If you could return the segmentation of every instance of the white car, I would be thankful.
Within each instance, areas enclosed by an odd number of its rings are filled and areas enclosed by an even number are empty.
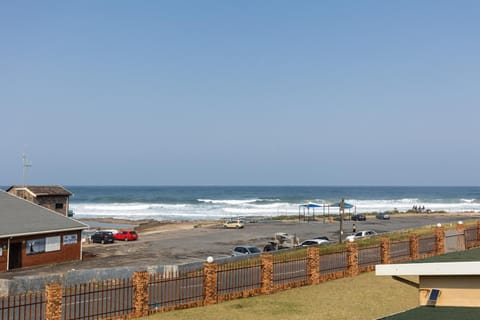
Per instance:
[[[244,228],[244,221],[242,220],[229,220],[231,221],[226,221],[223,226],[225,228],[230,228],[239,229]]]
[[[346,240],[349,241],[353,241],[358,239],[362,239],[377,235],[377,234],[375,231],[371,230],[363,230],[365,231],[360,231],[346,237]]]
[[[300,243],[299,246],[305,247],[306,246],[318,245],[329,244],[331,243],[331,241],[323,239],[308,239],[310,240],[306,240]]]

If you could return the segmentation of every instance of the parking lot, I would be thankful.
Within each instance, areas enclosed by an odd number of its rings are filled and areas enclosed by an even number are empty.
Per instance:
[[[172,230],[138,230],[139,239],[135,241],[117,241],[112,244],[85,244],[83,248],[84,260],[69,263],[11,271],[2,275],[3,278],[18,275],[22,275],[61,272],[73,269],[106,268],[111,267],[162,265],[168,265],[204,261],[210,256],[216,259],[230,256],[232,248],[237,245],[253,245],[262,250],[266,243],[271,240],[276,232],[284,232],[296,235],[301,241],[318,236],[325,236],[338,241],[340,225],[339,220],[332,223],[323,220],[310,222],[298,221],[281,221],[267,220],[254,223],[246,223],[244,229],[224,229],[221,222],[200,225]],[[452,214],[436,215],[426,215],[393,215],[390,220],[380,220],[369,216],[366,221],[352,221],[348,220],[343,222],[344,236],[351,234],[355,223],[357,231],[366,230],[373,230],[380,234],[400,230],[440,223],[445,225],[455,223],[460,220],[478,219],[480,215],[456,215]]]

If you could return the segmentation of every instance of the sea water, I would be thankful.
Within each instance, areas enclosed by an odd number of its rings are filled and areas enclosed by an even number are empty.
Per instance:
[[[380,187],[324,186],[66,186],[74,193],[70,200],[70,208],[75,212],[75,218],[113,218],[137,220],[143,219],[166,220],[203,220],[222,219],[240,216],[269,217],[281,215],[295,215],[299,213],[299,205],[311,202],[325,204],[337,202],[344,198],[346,202],[355,206],[353,210],[359,213],[389,211],[394,209],[404,212],[411,209],[415,206],[425,208],[425,210],[455,212],[480,212],[480,187]],[[330,208],[330,213],[335,214],[339,209]],[[322,213],[323,209],[317,208],[317,213]]]

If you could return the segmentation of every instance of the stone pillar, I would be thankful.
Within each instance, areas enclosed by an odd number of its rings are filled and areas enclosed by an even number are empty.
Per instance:
[[[391,242],[389,238],[381,238],[381,263],[384,264],[390,264],[391,262],[390,258],[391,254],[390,252],[391,250]]]
[[[462,221],[459,221],[456,226],[457,238],[457,250],[465,250],[466,246],[465,231],[465,226]]]
[[[46,295],[45,318],[47,320],[62,320],[62,286],[59,284],[47,284],[45,289]]]
[[[410,258],[411,260],[415,260],[419,258],[419,236],[416,234],[412,234],[410,237]]]
[[[262,254],[261,257],[261,290],[262,294],[269,294],[273,292],[274,286],[273,287],[274,281],[274,263],[273,254]]]
[[[438,224],[435,228],[435,255],[440,255],[445,253],[445,233],[444,226],[440,225],[439,227]]]
[[[320,273],[319,269],[320,255],[320,248],[316,247],[308,247],[307,250],[307,269],[308,281],[310,285],[315,285],[320,283]]]
[[[355,276],[359,274],[358,259],[358,246],[356,243],[352,242],[347,242],[346,249],[347,247],[347,267],[346,276],[348,277]]]
[[[204,263],[204,305],[211,305],[217,303],[217,292],[218,264],[214,263],[215,262],[209,263]]]
[[[147,271],[138,271],[133,273],[132,281],[133,281],[134,317],[141,317],[148,316],[149,311],[148,304],[148,292],[149,276]]]

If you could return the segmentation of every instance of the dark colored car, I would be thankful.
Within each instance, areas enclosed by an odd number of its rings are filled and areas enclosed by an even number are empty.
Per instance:
[[[117,233],[114,234],[114,238],[115,240],[126,241],[133,241],[138,239],[138,234],[134,231],[128,231],[124,230],[126,231],[121,231]]]
[[[378,213],[376,216],[377,219],[385,220],[389,220],[390,219],[390,215],[386,212],[380,212],[382,213]]]
[[[114,241],[114,236],[112,232],[108,231],[96,231],[91,237],[91,241],[94,243],[103,243],[101,244],[108,243],[113,243]]]
[[[356,221],[366,221],[366,216],[363,214],[354,214],[353,216],[352,214],[351,220]]]

